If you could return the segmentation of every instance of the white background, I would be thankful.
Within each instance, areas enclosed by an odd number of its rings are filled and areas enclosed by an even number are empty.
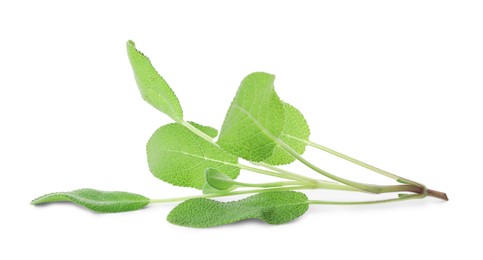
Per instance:
[[[481,207],[482,155],[483,19],[482,1],[290,1],[240,1],[234,4],[227,1],[78,1],[2,1],[0,5],[0,149],[1,199],[0,230],[2,259],[189,259],[245,258],[348,259],[439,259],[481,259]],[[65,204],[36,207],[29,205],[30,200],[45,193],[88,187],[106,190],[121,190],[139,193],[152,198],[161,198],[197,194],[197,190],[172,187],[149,174],[145,154],[145,143],[157,127],[171,121],[141,100],[126,56],[125,41],[133,39],[141,51],[147,54],[178,95],[188,120],[219,127],[242,78],[252,71],[265,71],[277,75],[276,88],[280,96],[300,109],[311,125],[312,140],[448,193],[450,201],[445,203],[434,199],[368,206],[312,206],[304,216],[289,224],[274,226],[252,221],[208,229],[191,229],[171,225],[164,219],[174,204],[151,206],[141,211],[116,214],[95,214],[76,206]],[[366,182],[389,183],[393,182],[310,148],[306,155],[322,167],[343,176]],[[349,199],[339,192],[309,192],[310,199]],[[245,172],[240,179],[258,181],[262,179]],[[358,194],[350,199],[374,199],[378,197]],[[299,165],[294,170],[318,177]]]

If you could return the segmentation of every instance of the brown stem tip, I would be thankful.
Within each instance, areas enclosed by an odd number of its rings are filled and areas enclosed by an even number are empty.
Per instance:
[[[447,195],[446,194],[446,193],[433,190],[429,189],[427,189],[427,195],[430,196],[441,199],[447,201],[449,200]]]

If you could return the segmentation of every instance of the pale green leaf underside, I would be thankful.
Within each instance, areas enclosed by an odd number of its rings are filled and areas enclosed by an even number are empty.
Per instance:
[[[146,101],[154,107],[167,115],[177,122],[181,122],[183,118],[183,112],[178,99],[173,91],[166,82],[155,69],[151,63],[150,59],[142,53],[136,49],[134,42],[128,40],[127,45],[127,49],[129,58],[134,74],[138,87],[143,98]]]
[[[205,182],[203,185],[202,189],[201,189],[203,194],[207,194],[222,193],[227,193],[225,192],[230,191],[236,188],[234,185],[232,188],[225,190],[220,190],[213,187],[207,183]]]
[[[280,224],[288,222],[304,214],[308,208],[308,200],[305,194],[293,191],[274,191],[270,192],[265,192],[254,195],[242,200],[230,202],[220,202],[203,198],[191,199],[180,204],[169,213],[167,219],[170,223],[182,226],[201,228],[223,225],[236,222],[247,219],[258,219],[270,224]]]
[[[143,208],[149,204],[150,200],[142,195],[132,193],[115,191],[102,191],[91,189],[81,189],[68,192],[59,192],[47,194],[38,198],[34,199],[31,203],[35,205],[46,203],[59,202],[67,201],[79,205],[96,212],[105,213],[111,213],[129,211],[138,210]]]
[[[310,130],[308,124],[303,115],[300,111],[291,105],[284,102],[284,106],[285,118],[284,127],[279,138],[296,151],[297,153],[302,154],[304,153],[306,147],[306,143],[300,140],[308,140],[310,134]],[[273,151],[271,156],[264,160],[265,163],[273,165],[281,165],[288,164],[294,161],[296,159],[289,154],[279,146],[276,146]]]
[[[207,135],[212,138],[215,138],[218,134],[218,130],[214,128],[209,126],[206,126],[190,121],[187,122],[190,124]]]
[[[207,169],[206,172],[206,181],[208,185],[217,190],[229,190],[233,188],[236,188],[236,182],[231,178],[227,175],[215,169]]]
[[[273,138],[278,138],[283,129],[284,119],[284,115],[283,104],[274,90],[274,84],[275,76],[267,73],[259,72],[255,72],[244,78],[228,111],[221,129],[218,144],[226,150],[234,154],[247,160],[256,162],[264,160],[270,156],[276,144]]]
[[[232,178],[236,178],[241,170],[238,166],[238,158],[215,145],[198,136],[182,125],[177,123],[172,123],[161,127],[156,131],[149,140],[147,146],[147,152],[149,168],[154,176],[164,181],[177,186],[190,187],[201,189],[205,182],[205,170],[209,168],[217,169],[225,173]]]

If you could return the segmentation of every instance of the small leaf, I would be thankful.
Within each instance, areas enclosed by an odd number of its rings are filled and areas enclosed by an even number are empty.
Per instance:
[[[284,108],[285,116],[284,127],[280,136],[280,139],[300,154],[304,153],[306,147],[306,143],[302,141],[307,141],[310,134],[310,130],[308,124],[303,115],[299,110],[289,104],[284,102]],[[288,164],[294,161],[296,159],[285,151],[285,150],[278,146],[276,146],[273,151],[272,155],[264,160],[265,163],[273,165],[279,165]]]
[[[80,189],[69,192],[59,192],[47,194],[38,198],[34,199],[31,203],[35,205],[46,203],[68,201],[84,207],[96,212],[105,213],[111,213],[129,211],[138,210],[143,208],[149,204],[150,200],[144,196],[132,193],[115,191],[102,191],[91,189]]]
[[[177,186],[190,187],[201,189],[205,182],[205,170],[209,168],[215,168],[225,173],[231,178],[235,178],[239,175],[238,158],[230,154],[214,144],[209,142],[195,134],[181,124],[176,123],[172,123],[161,127],[156,131],[149,140],[147,146],[147,152],[149,168],[154,176],[164,181]]]
[[[150,59],[136,49],[134,41],[127,41],[127,49],[129,58],[137,84],[143,98],[146,101],[154,107],[167,115],[177,122],[181,122],[183,119],[183,112],[178,99],[173,91],[166,82],[155,69],[151,63]]]
[[[205,182],[202,187],[202,189],[201,189],[203,194],[209,194],[220,193],[224,193],[228,191],[224,190],[219,190],[209,185],[209,184]]]
[[[210,186],[217,190],[224,191],[236,188],[236,182],[235,182],[227,175],[215,169],[210,168],[206,170],[206,181],[209,185]]]
[[[167,219],[170,223],[182,226],[201,228],[223,225],[240,221],[242,220],[256,218],[270,224],[280,224],[288,222],[304,214],[308,208],[308,200],[305,194],[293,191],[273,191],[271,192],[265,192],[254,195],[242,200],[230,202],[222,202],[201,198],[191,199],[184,202],[175,207],[169,214]]]
[[[190,124],[207,135],[212,138],[215,138],[218,134],[218,130],[214,128],[209,126],[206,126],[190,121],[187,122]]]
[[[284,113],[283,104],[277,95],[274,90],[274,84],[275,76],[267,73],[259,72],[251,74],[244,78],[228,111],[222,126],[218,142],[221,147],[234,154],[247,160],[258,162],[267,158],[271,155],[276,144],[274,140],[278,138],[282,131],[284,123]]]

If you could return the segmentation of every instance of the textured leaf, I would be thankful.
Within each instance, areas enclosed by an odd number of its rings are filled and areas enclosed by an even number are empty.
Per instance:
[[[130,211],[141,209],[149,204],[150,200],[144,196],[132,193],[115,191],[102,191],[91,189],[80,189],[69,192],[59,192],[47,194],[38,198],[34,199],[31,203],[35,205],[46,203],[68,201],[84,207],[96,212],[107,213]]]
[[[273,138],[278,138],[282,131],[284,122],[284,115],[283,104],[275,92],[273,83],[276,76],[261,72],[257,72],[251,74],[244,78],[228,111],[223,124],[218,141],[219,145],[226,150],[238,156],[250,161],[262,161],[270,156],[276,144]]]
[[[147,146],[147,154],[149,167],[154,176],[173,185],[202,189],[205,182],[205,170],[209,168],[217,169],[225,173],[232,178],[236,178],[240,170],[237,165],[238,161],[237,157],[230,154],[214,144],[207,141],[192,132],[181,124],[173,123],[161,127],[155,132],[149,140]]]
[[[183,112],[178,99],[173,91],[166,82],[155,69],[151,63],[150,59],[136,49],[134,42],[128,40],[127,45],[127,49],[129,58],[137,84],[143,98],[146,101],[154,107],[167,115],[177,122],[181,122],[183,119]]]
[[[230,189],[235,188],[236,184],[229,176],[215,169],[206,169],[206,181],[209,185],[210,186],[217,190],[220,190],[225,191]]]
[[[187,122],[190,124],[207,135],[212,138],[215,138],[218,134],[218,130],[214,128],[209,126],[206,126],[190,121]]]
[[[202,189],[201,189],[203,194],[209,194],[220,193],[224,193],[228,191],[226,190],[220,190],[215,188],[211,186],[207,183],[205,182],[203,185]],[[236,188],[235,186],[234,188]],[[232,190],[231,188],[230,190]]]
[[[285,116],[284,127],[280,136],[280,139],[300,154],[304,153],[306,147],[306,143],[300,140],[307,140],[310,134],[310,130],[308,124],[303,115],[299,110],[289,104],[284,102],[284,108]],[[294,161],[296,159],[285,151],[285,150],[276,145],[271,156],[264,160],[264,162],[273,165],[279,165],[288,164]]]
[[[230,202],[220,202],[202,198],[190,199],[180,204],[169,213],[167,220],[171,223],[182,226],[202,228],[222,225],[232,223],[246,219],[256,218],[270,224],[280,224],[288,222],[300,216],[306,212],[308,208],[308,200],[305,194],[299,192],[289,191],[274,191],[270,192],[265,192],[257,194],[242,200]]]

